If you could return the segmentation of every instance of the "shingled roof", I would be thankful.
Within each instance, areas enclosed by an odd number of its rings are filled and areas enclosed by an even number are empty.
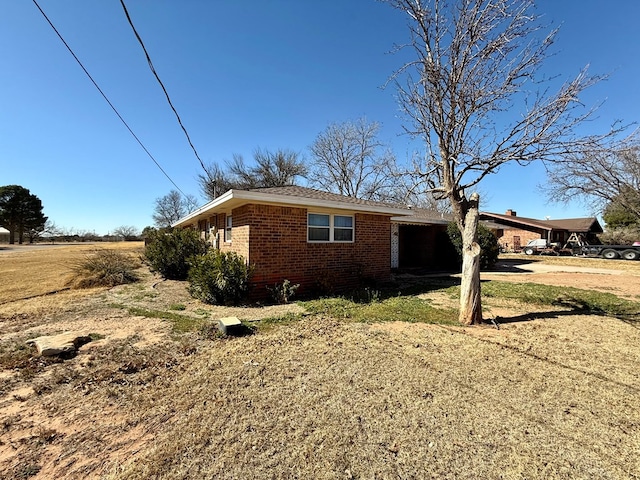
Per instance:
[[[229,214],[233,209],[245,204],[254,203],[295,206],[303,206],[309,208],[319,208],[338,209],[359,212],[386,215],[391,217],[409,215],[414,215],[408,207],[373,201],[360,199],[299,186],[285,186],[283,187],[272,187],[247,190],[230,190],[207,204],[190,213],[173,224],[174,227],[188,225],[207,218],[214,212]]]
[[[526,226],[549,231],[556,230],[564,230],[569,232],[582,233],[590,232],[597,233],[602,233],[603,230],[598,221],[595,217],[576,218],[551,220],[541,220],[511,215],[482,212],[480,217],[485,219],[489,218],[501,224]]]
[[[595,217],[589,217],[587,218],[559,219],[560,220],[548,220],[547,223],[559,229],[564,229],[571,232],[581,233],[590,232],[601,233],[604,231]]]
[[[300,186],[294,185],[289,186],[273,187],[269,187],[250,189],[247,191],[302,198],[313,199],[317,200],[338,202],[357,205],[365,205],[375,207],[398,208],[408,208],[393,204],[361,199]]]

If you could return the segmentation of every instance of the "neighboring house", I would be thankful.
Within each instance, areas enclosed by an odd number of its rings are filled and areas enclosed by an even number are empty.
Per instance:
[[[429,219],[425,211],[417,212],[409,208],[353,198],[297,186],[288,186],[248,190],[231,190],[177,222],[172,226],[198,229],[203,239],[222,251],[235,251],[256,267],[252,280],[255,299],[264,297],[268,292],[266,288],[287,279],[301,285],[300,293],[316,288],[340,290],[354,288],[368,281],[386,281],[390,279],[392,267],[411,266],[411,259],[416,257],[416,267],[425,267],[435,255],[418,253],[435,246],[437,232],[446,227],[446,221],[433,213]]]
[[[602,233],[603,229],[595,217],[552,220],[540,220],[516,216],[516,211],[508,210],[504,215],[486,212],[480,214],[481,220],[490,222],[491,228],[495,233],[502,248],[506,251],[518,251],[531,240],[538,239],[545,239],[551,243],[559,243],[563,247],[571,235],[575,233],[580,236],[590,244],[599,244],[597,234]]]
[[[10,237],[10,232],[6,229],[4,227],[0,227],[0,243],[9,243]]]

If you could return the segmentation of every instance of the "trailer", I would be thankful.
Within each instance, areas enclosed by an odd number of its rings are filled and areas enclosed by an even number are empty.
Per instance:
[[[572,251],[574,256],[600,257],[606,259],[616,259],[621,258],[627,260],[640,260],[640,242],[636,242],[632,245],[591,245],[585,242],[581,235],[572,234],[563,249]]]
[[[621,258],[627,260],[636,260],[640,259],[640,246],[632,245],[586,245],[581,248],[580,256],[601,257],[607,259],[616,259]]]

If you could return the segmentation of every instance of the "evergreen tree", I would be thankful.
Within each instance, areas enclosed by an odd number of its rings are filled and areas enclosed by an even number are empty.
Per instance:
[[[10,231],[10,244],[14,244],[16,235],[17,235],[19,244],[22,244],[25,233],[32,239],[37,236],[36,233],[43,231],[47,218],[43,213],[43,208],[41,200],[27,189],[21,186],[16,185],[0,186],[0,225]]]

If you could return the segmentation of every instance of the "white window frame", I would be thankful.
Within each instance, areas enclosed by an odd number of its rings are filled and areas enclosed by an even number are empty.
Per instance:
[[[227,243],[231,243],[232,241],[232,226],[233,228],[232,219],[232,215],[226,215],[225,222],[225,242]]]
[[[355,239],[355,219],[354,215],[333,214],[317,212],[308,212],[307,219],[307,243],[354,243]],[[309,235],[312,228],[321,228],[329,230],[329,240],[311,240]],[[329,226],[311,226],[309,220],[311,215],[319,215],[329,217]],[[351,230],[351,240],[335,240],[335,229],[340,230]],[[351,227],[347,227],[335,226],[335,218],[338,217],[351,218]]]

